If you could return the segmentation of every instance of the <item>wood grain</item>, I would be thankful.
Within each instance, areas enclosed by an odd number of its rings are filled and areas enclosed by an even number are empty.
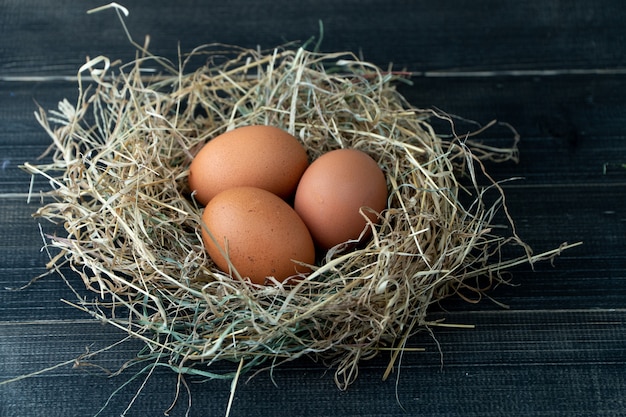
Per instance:
[[[196,0],[183,3],[167,2],[148,3],[132,1],[122,3],[131,11],[126,23],[134,39],[141,44],[149,34],[153,53],[176,60],[178,43],[184,52],[204,43],[222,43],[251,47],[271,48],[289,41],[303,41],[319,35],[319,22],[324,26],[322,49],[328,51],[351,51],[362,54],[365,59],[384,66],[393,61],[395,66],[413,71],[471,71],[604,69],[621,68],[626,52],[623,47],[623,23],[626,12],[617,2],[602,2],[593,6],[581,0],[566,2],[534,0],[518,2],[456,0],[408,2],[401,0],[382,1],[330,0],[295,2],[279,1],[262,3],[246,0],[208,3]],[[86,11],[106,3],[96,0],[60,0],[53,3],[39,0],[5,0],[1,6],[3,46],[0,62],[0,74],[6,77],[45,75],[58,76],[74,75],[86,56],[106,55],[128,60],[134,58],[134,49],[130,47],[113,11],[86,16]],[[16,48],[12,45],[28,45],[28,48]]]
[[[325,366],[304,358],[239,382],[230,415],[367,416],[617,416],[626,414],[626,164],[626,66],[626,10],[619,1],[531,1],[457,0],[408,2],[399,0],[284,1],[174,2],[124,2],[131,13],[126,22],[137,42],[150,35],[152,53],[176,60],[178,45],[184,52],[203,43],[216,42],[266,48],[319,35],[319,21],[324,25],[323,51],[349,50],[379,65],[412,71],[411,84],[397,86],[413,106],[437,108],[484,125],[495,119],[512,125],[520,134],[520,162],[487,166],[497,180],[520,179],[504,183],[508,204],[519,234],[538,252],[554,248],[563,242],[584,242],[550,263],[512,268],[510,285],[500,285],[488,294],[508,309],[487,299],[471,305],[455,296],[432,309],[432,319],[476,326],[472,329],[437,327],[410,339],[410,347],[426,348],[424,352],[406,352],[388,381],[380,380],[390,358],[385,354],[362,364],[358,381],[346,392],[337,390]],[[87,16],[86,11],[104,3],[96,0],[6,0],[0,3],[0,217],[3,227],[0,242],[0,381],[51,368],[48,372],[0,386],[0,416],[19,417],[50,415],[76,416],[99,415],[163,415],[175,400],[178,376],[162,367],[147,377],[137,366],[111,378],[105,370],[116,370],[137,353],[142,343],[131,339],[91,358],[91,366],[72,367],[75,357],[103,349],[125,338],[125,333],[102,324],[62,301],[76,297],[59,276],[50,275],[20,291],[11,291],[46,271],[38,220],[31,218],[40,201],[26,202],[31,179],[18,166],[41,155],[51,142],[32,116],[38,105],[53,110],[61,99],[76,99],[75,75],[87,56],[105,55],[128,61],[136,54],[112,10]],[[230,381],[187,379],[192,404],[184,386],[169,416],[225,416]],[[505,127],[494,127],[481,137],[490,144],[508,144],[512,136]],[[42,178],[32,183],[35,195],[49,186]],[[476,125],[457,120],[456,131],[472,130]],[[40,224],[47,233],[63,233],[52,224]],[[79,289],[80,280],[67,270],[67,278]],[[231,370],[235,364],[221,363],[217,370]],[[82,296],[95,296],[81,289]]]

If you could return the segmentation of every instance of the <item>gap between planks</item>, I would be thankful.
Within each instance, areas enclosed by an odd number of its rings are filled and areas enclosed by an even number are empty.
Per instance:
[[[580,68],[571,68],[571,69],[501,70],[479,70],[473,71],[451,70],[409,71],[400,71],[399,73],[408,77],[435,78],[485,78],[508,77],[529,77],[534,76],[538,77],[576,75],[626,75],[626,68],[592,68],[588,69]],[[77,82],[79,78],[77,75],[43,75],[39,76],[35,75],[0,75],[0,82],[52,82],[57,81]],[[147,72],[151,72],[149,68],[145,68]]]

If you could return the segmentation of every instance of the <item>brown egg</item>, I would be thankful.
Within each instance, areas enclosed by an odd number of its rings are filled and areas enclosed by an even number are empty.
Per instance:
[[[298,264],[293,260],[313,265],[315,258],[314,243],[306,226],[293,209],[283,200],[271,192],[253,187],[236,187],[224,191],[216,195],[205,208],[202,218],[204,223],[202,232],[203,242],[208,253],[219,269],[226,272],[231,271],[225,254],[242,278],[249,277],[252,282],[263,285],[267,276],[272,276],[281,281],[293,276],[310,272],[310,268]]]
[[[387,188],[384,174],[375,161],[366,153],[353,149],[341,149],[328,152],[314,161],[304,173],[296,191],[294,207],[309,229],[316,244],[322,249],[327,249],[349,240],[356,240],[365,229],[367,222],[359,210],[363,207],[367,207],[379,213],[387,206]],[[363,212],[376,224],[376,215],[368,211]]]
[[[194,158],[190,166],[188,181],[190,188],[198,202],[205,205],[218,193],[229,188],[241,186],[250,186],[265,189],[283,198],[292,197],[303,171],[308,167],[308,159],[306,151],[297,139],[285,131],[274,126],[252,125],[238,128],[222,134],[207,142]]]

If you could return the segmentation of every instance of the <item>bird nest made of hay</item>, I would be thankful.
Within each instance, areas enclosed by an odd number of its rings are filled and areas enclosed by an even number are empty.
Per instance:
[[[25,164],[26,171],[48,179],[52,190],[42,193],[44,203],[35,215],[63,226],[64,236],[48,235],[52,271],[68,267],[78,274],[95,299],[78,298],[80,307],[147,343],[141,357],[153,357],[178,371],[223,378],[211,365],[223,360],[239,363],[241,373],[263,364],[270,366],[306,355],[321,359],[334,370],[337,386],[344,388],[356,379],[359,362],[386,350],[391,351],[391,365],[412,334],[429,326],[428,307],[463,289],[481,293],[478,278],[499,283],[501,271],[513,265],[537,260],[516,234],[505,204],[502,188],[487,175],[482,160],[508,160],[516,158],[515,142],[509,147],[494,148],[471,140],[471,135],[437,134],[429,121],[449,119],[438,112],[413,108],[394,87],[399,77],[347,53],[317,53],[296,46],[264,51],[214,45],[198,48],[175,63],[145,54],[128,64],[115,63],[102,56],[89,61],[79,70],[77,102],[61,101],[57,110],[36,112],[37,119],[52,139],[51,163]],[[218,270],[205,251],[201,238],[202,210],[190,195],[187,182],[189,164],[200,147],[212,138],[235,127],[257,124],[281,127],[300,140],[311,160],[335,148],[356,148],[372,156],[386,175],[389,199],[378,223],[369,225],[373,235],[368,242],[347,251],[329,250],[307,277],[289,285],[276,282],[260,286]],[[522,248],[519,256],[504,260],[502,249],[506,246]],[[192,71],[187,70],[190,60],[201,58],[204,64]],[[506,228],[494,228],[493,219],[501,212]]]

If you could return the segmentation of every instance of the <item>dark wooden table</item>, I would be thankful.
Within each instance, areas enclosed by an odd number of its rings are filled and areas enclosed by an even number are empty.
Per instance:
[[[524,177],[505,186],[510,210],[523,239],[539,253],[566,242],[585,242],[550,263],[513,268],[513,286],[500,286],[489,294],[506,308],[487,300],[475,305],[451,299],[445,310],[432,313],[451,322],[476,325],[474,329],[436,329],[437,344],[425,333],[410,342],[427,350],[407,353],[389,381],[380,380],[387,362],[386,356],[362,364],[358,381],[344,392],[338,390],[323,366],[303,359],[239,382],[230,415],[284,416],[626,416],[626,9],[620,1],[546,0],[513,1],[467,0],[430,1],[362,0],[177,2],[128,0],[127,25],[138,42],[149,33],[153,53],[175,58],[179,44],[183,52],[203,43],[218,42],[267,48],[319,34],[319,20],[324,26],[323,51],[352,50],[378,65],[413,71],[413,85],[401,89],[415,107],[435,107],[485,124],[494,118],[512,124],[521,135],[520,162],[489,166],[496,178]],[[23,290],[10,292],[44,271],[46,262],[38,222],[31,217],[39,202],[26,203],[30,177],[17,167],[34,159],[49,146],[49,139],[33,118],[37,103],[50,110],[63,98],[76,99],[76,72],[87,56],[103,55],[129,61],[135,54],[112,10],[87,16],[86,10],[104,4],[93,0],[1,0],[0,5],[0,215],[3,222],[0,243],[0,381],[35,372],[33,376],[0,386],[0,416],[87,416],[96,415],[156,416],[165,413],[176,398],[177,374],[159,369],[148,376],[131,369],[109,378],[103,369],[115,369],[137,352],[141,342],[127,340],[92,358],[94,366],[74,368],[71,361],[82,354],[102,349],[124,339],[124,333],[100,323],[60,300],[74,297],[59,277],[52,275]],[[230,389],[229,381],[189,381],[190,398],[184,388],[169,416],[225,415]],[[33,191],[46,188],[40,180]]]

